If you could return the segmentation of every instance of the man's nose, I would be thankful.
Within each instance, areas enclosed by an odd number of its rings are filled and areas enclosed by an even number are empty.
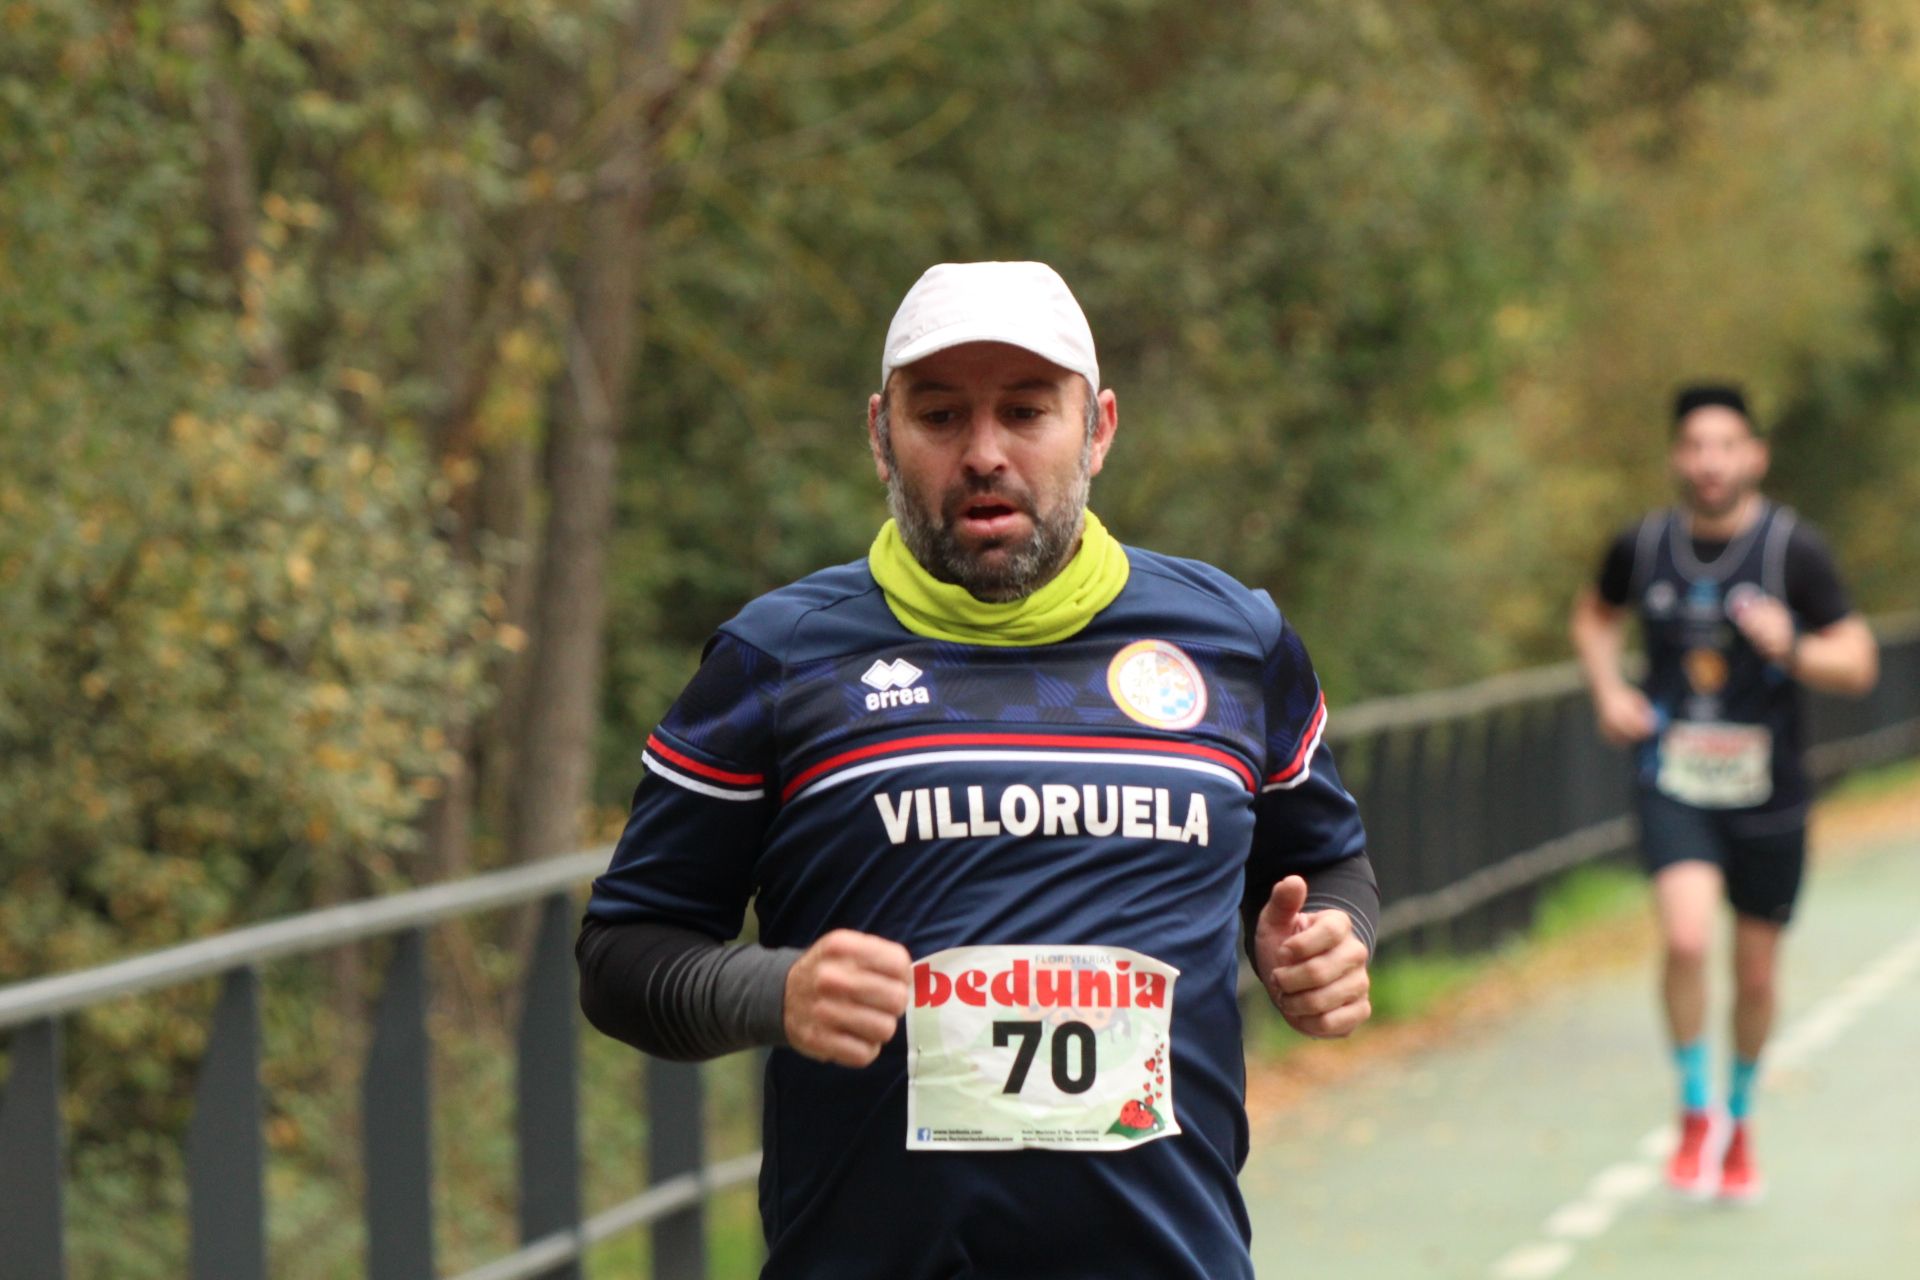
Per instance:
[[[992,414],[983,412],[974,416],[969,426],[965,447],[961,461],[967,473],[978,475],[991,475],[1005,469],[1007,461],[1003,428]]]

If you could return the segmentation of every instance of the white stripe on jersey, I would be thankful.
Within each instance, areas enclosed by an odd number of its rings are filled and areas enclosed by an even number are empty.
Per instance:
[[[747,790],[727,790],[699,780],[665,765],[652,754],[643,750],[642,759],[649,772],[658,774],[684,788],[700,794],[731,801],[749,801],[761,798],[765,795],[764,787]]]
[[[1320,717],[1320,722],[1303,756],[1303,765],[1299,773],[1293,777],[1285,780],[1266,784],[1261,789],[1263,794],[1270,791],[1294,789],[1306,781],[1311,776],[1313,755],[1317,753],[1331,715],[1323,712]]]
[[[793,796],[794,800],[864,775],[916,764],[958,762],[1017,762],[1114,763],[1178,769],[1214,775],[1229,782],[1237,791],[1246,791],[1245,779],[1224,766],[1186,757],[1156,754],[1091,751],[1047,751],[975,749],[953,749],[888,757],[852,766],[823,776],[803,788]]]

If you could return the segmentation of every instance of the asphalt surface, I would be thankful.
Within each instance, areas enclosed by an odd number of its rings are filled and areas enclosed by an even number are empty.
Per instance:
[[[1259,1275],[1406,1278],[1679,1277],[1920,1277],[1920,831],[1862,844],[1813,868],[1784,954],[1784,992],[1755,1108],[1754,1135],[1768,1194],[1755,1206],[1681,1201],[1659,1179],[1673,1118],[1675,1086],[1656,1018],[1651,968],[1612,968],[1581,978],[1494,1021],[1466,1024],[1433,1048],[1374,1064],[1257,1124],[1243,1182],[1254,1224],[1254,1256]],[[1716,1091],[1725,1090],[1725,939],[1716,967],[1712,1042]]]

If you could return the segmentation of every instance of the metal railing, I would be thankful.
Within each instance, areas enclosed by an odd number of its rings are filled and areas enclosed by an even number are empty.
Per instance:
[[[755,1177],[759,1153],[710,1164],[705,1157],[701,1067],[650,1061],[646,1080],[649,1189],[599,1214],[582,1215],[577,1004],[572,944],[578,915],[574,895],[607,864],[603,849],[244,929],[98,968],[0,988],[0,1033],[7,1036],[8,1073],[0,1100],[0,1280],[66,1280],[62,1020],[103,1003],[213,977],[221,981],[185,1138],[189,1264],[194,1280],[264,1280],[268,1270],[260,972],[267,963],[375,939],[393,940],[361,1076],[361,1139],[368,1276],[373,1280],[420,1280],[441,1275],[436,1268],[425,950],[429,928],[487,911],[538,903],[539,926],[518,1002],[515,1103],[521,1247],[458,1279],[578,1278],[587,1248],[626,1231],[649,1226],[655,1277],[706,1276],[704,1205],[714,1194]],[[1629,774],[1595,734],[1577,673],[1570,664],[1502,676],[1464,688],[1360,704],[1336,717],[1333,730],[1343,774],[1361,802],[1380,879],[1389,891],[1380,937],[1386,946],[1480,948],[1529,923],[1536,886],[1561,870],[1630,847]],[[1883,676],[1874,696],[1856,703],[1812,699],[1810,762],[1819,777],[1920,752],[1920,614],[1880,621]]]

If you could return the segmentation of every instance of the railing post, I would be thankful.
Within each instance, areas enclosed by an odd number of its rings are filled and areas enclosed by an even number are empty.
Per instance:
[[[1489,844],[1498,862],[1526,850],[1529,798],[1527,793],[1532,780],[1527,758],[1528,749],[1524,703],[1498,709],[1490,715],[1487,754],[1489,772],[1496,783],[1490,790]],[[1486,906],[1491,940],[1497,942],[1523,925],[1525,911],[1515,892],[1493,898]]]
[[[1404,849],[1397,846],[1390,821],[1381,811],[1379,800],[1382,794],[1381,776],[1384,765],[1384,735],[1370,732],[1338,742],[1336,754],[1343,783],[1357,803],[1366,830],[1366,847],[1381,886],[1393,885],[1396,892],[1405,893]],[[1397,940],[1382,945],[1398,948]]]
[[[702,1079],[699,1065],[649,1059],[646,1074],[646,1112],[648,1119],[648,1176],[650,1185],[658,1185],[682,1174],[698,1172],[704,1164],[704,1118]],[[708,1273],[705,1238],[705,1204],[703,1199],[656,1222],[652,1229],[652,1274],[655,1280],[704,1280]]]
[[[1536,700],[1521,704],[1515,714],[1516,740],[1518,744],[1518,772],[1523,787],[1513,852],[1530,851],[1560,833],[1555,828],[1558,780],[1556,775],[1556,720],[1552,704]],[[1540,891],[1538,880],[1521,886],[1507,894],[1510,929],[1523,935],[1534,923]]]
[[[1412,888],[1423,895],[1446,884],[1446,853],[1436,833],[1441,816],[1433,795],[1431,749],[1435,725],[1421,724],[1403,732],[1396,788],[1402,807],[1402,827],[1412,858]],[[1414,930],[1409,939],[1409,950],[1418,955],[1429,952],[1445,939],[1444,927],[1430,924]]]
[[[1489,719],[1482,715],[1456,721],[1450,738],[1448,784],[1452,797],[1451,810],[1453,855],[1450,860],[1450,883],[1460,882],[1490,862],[1487,809],[1490,791],[1485,748]],[[1450,936],[1454,946],[1463,953],[1485,948],[1491,936],[1485,909],[1472,907],[1450,922]]]
[[[767,1127],[767,1101],[771,1078],[772,1049],[760,1048],[751,1053],[754,1066],[753,1079],[754,1087],[752,1095],[755,1120],[764,1150]],[[759,1262],[764,1263],[767,1257],[767,1242],[762,1222],[756,1214],[755,1234],[758,1247],[755,1255]]]
[[[516,1121],[519,1155],[519,1227],[522,1244],[576,1225],[581,1217],[579,1130],[578,1126],[577,973],[571,946],[575,925],[571,896],[560,892],[547,898],[542,906],[540,928],[526,983],[517,1040]],[[540,1273],[542,1280],[577,1280],[583,1270],[576,1259]]]
[[[434,1263],[434,1229],[431,1188],[431,1132],[428,1042],[425,1026],[424,934],[419,928],[398,935],[384,990],[379,1000],[362,1089],[369,1280],[417,1280],[437,1274]]]
[[[59,1023],[51,1018],[25,1024],[12,1033],[9,1048],[10,1070],[0,1097],[0,1275],[6,1280],[64,1280],[64,1145],[60,1112],[61,1078],[61,1037]]]
[[[1421,879],[1420,861],[1407,804],[1407,763],[1406,738],[1404,730],[1386,729],[1371,736],[1367,789],[1362,812],[1381,854],[1376,870],[1383,884],[1392,884],[1404,893],[1417,892]],[[1398,955],[1419,950],[1413,935],[1404,935],[1393,942]]]
[[[250,967],[232,970],[224,980],[195,1090],[193,1114],[186,1137],[190,1232],[190,1273],[194,1280],[264,1280],[267,1274],[264,1185],[263,1110],[259,1073],[260,1041],[257,976]]]

